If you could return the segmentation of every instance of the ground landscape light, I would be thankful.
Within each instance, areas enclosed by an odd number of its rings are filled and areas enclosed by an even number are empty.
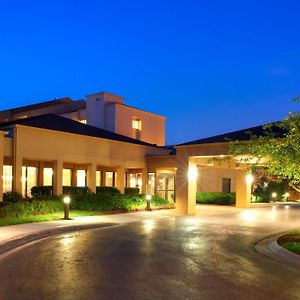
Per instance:
[[[149,194],[147,194],[145,198],[146,198],[147,205],[146,208],[147,211],[151,211],[150,203],[152,198],[153,197]]]
[[[277,197],[277,193],[275,192],[272,193],[272,198],[276,198]]]
[[[66,220],[70,220],[69,214],[70,210],[69,208],[71,200],[69,196],[65,196],[63,199],[64,205],[64,219]]]

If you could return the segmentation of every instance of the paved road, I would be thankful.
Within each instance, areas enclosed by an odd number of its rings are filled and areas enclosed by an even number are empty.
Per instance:
[[[143,221],[118,226],[60,235],[29,246],[1,261],[0,262],[0,299],[134,299],[265,299],[300,299],[300,270],[289,267],[263,256],[255,251],[253,247],[254,243],[265,236],[294,227],[300,227],[300,208],[279,206],[281,207],[242,210],[231,208],[218,208],[214,207],[200,208],[196,217],[173,217],[153,220],[149,219]]]

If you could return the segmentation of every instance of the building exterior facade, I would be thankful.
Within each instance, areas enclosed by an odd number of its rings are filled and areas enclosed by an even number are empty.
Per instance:
[[[124,104],[124,98],[106,92],[102,92],[86,96],[86,99],[74,100],[68,97],[12,109],[5,110],[0,112],[0,124],[27,118],[49,114],[53,114],[57,115],[99,128],[140,140],[160,146],[165,146],[165,117],[138,109]]]
[[[73,100],[69,98],[63,98],[0,112],[0,201],[5,192],[15,191],[27,197],[31,197],[31,188],[35,186],[52,186],[54,195],[62,195],[64,186],[88,187],[91,192],[96,192],[97,186],[113,186],[123,192],[125,187],[138,187],[142,193],[158,194],[172,202],[176,201],[176,211],[181,214],[191,214],[195,212],[195,191],[218,192],[237,192],[237,207],[249,207],[251,186],[246,180],[246,166],[233,162],[232,166],[212,163],[212,158],[228,155],[227,135],[187,143],[169,148],[165,146],[165,118],[124,104],[124,99],[106,92],[87,95],[85,100]],[[246,130],[234,133],[237,139],[245,139]]]

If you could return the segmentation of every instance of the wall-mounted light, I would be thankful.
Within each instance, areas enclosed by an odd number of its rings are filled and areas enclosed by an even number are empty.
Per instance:
[[[248,184],[252,184],[254,180],[254,176],[251,174],[247,174],[246,177],[246,181]]]
[[[194,166],[190,166],[188,170],[188,179],[191,180],[196,180],[198,176],[198,172],[196,167]]]

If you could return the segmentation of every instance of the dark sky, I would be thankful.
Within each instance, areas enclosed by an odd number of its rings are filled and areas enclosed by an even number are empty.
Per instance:
[[[291,104],[290,99],[300,94],[300,24],[299,19],[300,1],[281,0],[195,1],[158,0],[120,1],[63,1],[12,1],[1,1],[0,8],[0,109],[8,108],[66,96],[78,99],[88,94],[100,91],[107,91],[126,97],[126,104],[167,116],[167,143],[177,143],[253,126],[283,118],[290,110],[297,110],[297,104]]]

